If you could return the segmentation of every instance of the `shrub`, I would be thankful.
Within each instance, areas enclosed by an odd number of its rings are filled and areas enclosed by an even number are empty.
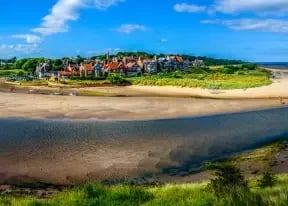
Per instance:
[[[107,78],[110,83],[113,84],[120,84],[125,82],[125,79],[121,76],[117,74],[109,74]]]
[[[103,76],[101,77],[90,76],[92,75],[85,77],[76,76],[72,76],[68,78],[71,80],[80,80],[78,81],[83,80],[104,80],[107,78]]]
[[[84,186],[84,193],[86,198],[89,199],[94,198],[92,199],[97,199],[102,196],[105,196],[106,195],[106,191],[104,187],[99,185],[89,184],[88,184]]]
[[[252,63],[246,63],[248,64],[243,64],[242,67],[243,69],[254,70],[257,68],[257,65]]]
[[[220,164],[218,163],[208,163],[203,167],[206,169],[215,171],[216,178],[211,180],[211,181],[208,186],[209,190],[210,188],[218,198],[225,196],[229,194],[233,196],[235,191],[242,190],[244,191],[249,190],[247,181],[245,180],[243,175],[241,174],[240,169],[231,164],[227,163]]]
[[[228,74],[234,74],[235,70],[234,68],[228,67],[224,66],[226,67],[221,68],[220,71],[221,73]]]
[[[262,177],[258,182],[258,186],[261,188],[272,187],[277,183],[277,176],[269,170],[267,171],[265,171],[264,175]]]

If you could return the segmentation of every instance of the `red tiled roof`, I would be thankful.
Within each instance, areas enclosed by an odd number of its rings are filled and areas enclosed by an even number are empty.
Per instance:
[[[121,67],[121,62],[120,64],[117,62],[111,62],[107,64],[103,67],[106,69],[111,70],[115,70],[119,69],[120,65]]]
[[[77,72],[73,71],[75,72],[71,71],[73,72],[67,71],[61,71],[58,73],[62,76],[79,76],[80,74],[80,72]]]
[[[182,57],[178,56],[176,56],[176,61],[179,63],[183,63],[184,61]]]
[[[85,64],[84,67],[85,67],[87,71],[93,71],[93,67],[92,64]]]
[[[137,63],[135,62],[131,62],[127,64],[126,65],[127,68],[131,68]]]

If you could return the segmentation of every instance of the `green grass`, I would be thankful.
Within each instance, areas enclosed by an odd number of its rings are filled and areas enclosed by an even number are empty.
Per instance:
[[[48,81],[44,80],[36,80],[32,81],[19,81],[20,85],[23,86],[46,86],[48,85]]]
[[[251,71],[238,71],[232,74],[228,74],[222,73],[216,69],[212,70],[201,70],[194,73],[186,73],[178,72],[172,73],[168,75],[154,75],[142,77],[129,78],[128,80],[135,85],[160,86],[172,86],[185,87],[196,88],[219,89],[244,89],[257,87],[271,84],[272,83],[269,78],[269,74],[265,71],[259,69]]]
[[[0,77],[5,77],[11,75],[11,74],[16,75],[20,72],[26,72],[24,70],[18,69],[8,70],[4,70],[0,69]]]
[[[75,86],[100,86],[105,84],[109,84],[110,83],[106,80],[64,80],[59,82],[62,83],[60,84]]]
[[[243,173],[248,174],[261,174],[271,166],[271,161],[274,156],[283,149],[283,145],[281,142],[279,142],[271,144],[265,146],[246,153],[240,155],[239,154],[226,162],[231,163],[235,165],[241,169]]]
[[[168,185],[153,187],[112,186],[106,187],[93,184],[89,184],[82,187],[63,192],[55,196],[48,200],[40,200],[30,197],[7,197],[0,196],[0,205],[23,206],[45,206],[89,206],[95,205],[108,206],[112,205],[127,206],[134,206],[138,205],[151,206],[180,206],[193,205],[197,206],[208,205],[222,206],[223,205],[232,205],[226,202],[232,202],[236,205],[239,205],[240,200],[232,200],[227,197],[218,199],[210,192],[206,188],[207,183],[202,183],[200,184],[188,184]],[[274,206],[288,205],[288,175],[279,175],[277,185],[271,188],[261,189],[257,186],[257,179],[252,179],[249,183],[252,193],[240,193],[237,195],[249,205],[254,206],[250,203],[257,201],[257,198],[261,197],[265,205]]]

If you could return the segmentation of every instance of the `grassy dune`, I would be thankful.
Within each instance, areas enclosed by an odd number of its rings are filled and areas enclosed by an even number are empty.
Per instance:
[[[136,85],[161,86],[173,86],[184,87],[197,88],[220,89],[239,89],[252,88],[272,84],[267,73],[260,71],[254,72],[252,72],[233,74],[212,73],[192,74],[181,74],[178,76],[169,76],[153,75],[144,77],[140,77],[130,78],[129,81]]]

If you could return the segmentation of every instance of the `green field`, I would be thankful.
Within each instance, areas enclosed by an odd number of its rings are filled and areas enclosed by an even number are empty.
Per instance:
[[[0,77],[4,77],[8,76],[12,74],[12,75],[16,75],[20,72],[24,72],[25,71],[20,69],[6,70],[0,69]]]
[[[248,70],[241,70],[234,72],[225,71],[225,70],[217,68],[218,69],[199,70],[183,73],[185,72],[177,72],[139,77],[129,78],[128,81],[135,85],[160,86],[172,86],[185,87],[196,88],[219,89],[242,89],[258,87],[271,84],[269,73],[265,71],[258,69],[250,71]]]

